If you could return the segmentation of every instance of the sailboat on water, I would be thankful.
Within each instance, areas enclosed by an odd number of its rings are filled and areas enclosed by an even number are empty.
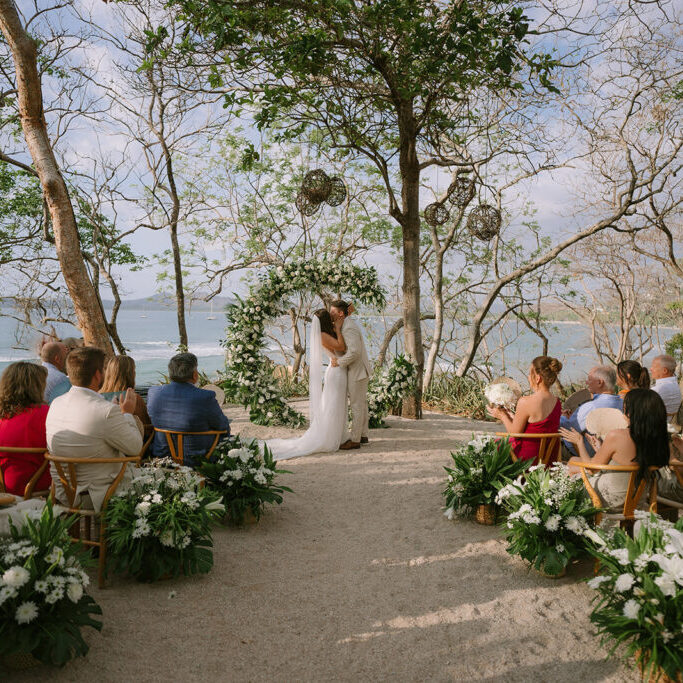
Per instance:
[[[213,312],[213,300],[209,303],[211,303],[210,315],[205,319],[209,320],[215,320],[216,318],[216,317]]]

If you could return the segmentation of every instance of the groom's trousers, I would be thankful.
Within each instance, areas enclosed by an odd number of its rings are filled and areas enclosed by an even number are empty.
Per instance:
[[[356,443],[360,442],[361,437],[369,437],[368,420],[367,391],[368,389],[368,378],[365,379],[349,382],[348,391],[350,406],[352,414],[352,419],[351,440]]]

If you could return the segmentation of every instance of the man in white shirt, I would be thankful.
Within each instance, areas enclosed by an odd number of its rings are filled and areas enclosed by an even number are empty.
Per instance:
[[[676,416],[681,403],[681,391],[677,380],[675,376],[676,362],[674,358],[669,355],[659,355],[653,359],[650,370],[651,377],[656,381],[652,388],[661,396],[666,408],[667,414],[670,419]]]
[[[67,393],[55,399],[50,406],[46,421],[47,445],[51,455],[78,458],[109,458],[124,455],[138,455],[143,443],[141,423],[134,416],[136,397],[133,389],[128,389],[124,398],[117,404],[109,402],[98,393],[104,378],[104,352],[94,347],[81,347],[69,353],[66,364],[69,377],[73,386]],[[121,464],[90,464],[77,466],[78,495],[88,492],[94,509],[99,512],[108,488],[120,471]],[[52,463],[52,476],[58,500],[66,502],[56,469]],[[126,486],[131,478],[130,464],[118,488]]]
[[[64,372],[66,358],[68,353],[68,349],[66,345],[60,342],[48,342],[41,348],[41,359],[48,372],[44,396],[44,401],[50,405],[55,398],[64,394],[71,388],[71,384],[67,376]]]

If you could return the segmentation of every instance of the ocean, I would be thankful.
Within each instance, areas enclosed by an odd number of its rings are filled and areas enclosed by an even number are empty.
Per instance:
[[[118,322],[119,333],[129,353],[136,361],[138,384],[158,384],[166,370],[169,358],[175,353],[177,342],[167,340],[176,338],[177,330],[175,312],[168,309],[153,310],[121,310]],[[556,322],[548,335],[550,354],[559,358],[564,366],[561,376],[563,382],[584,380],[586,372],[596,363],[587,326],[572,322]],[[220,342],[224,335],[226,321],[223,312],[193,311],[187,314],[190,351],[199,357],[201,370],[212,376],[226,364]],[[504,354],[497,354],[493,360],[496,370],[517,378],[524,378],[530,360],[542,351],[541,341],[525,329],[519,337],[505,346]],[[29,333],[17,341],[15,320],[0,316],[0,371],[12,361],[36,359],[39,336]],[[371,359],[375,357],[385,331],[394,322],[395,317],[368,316],[359,318],[364,330]],[[273,325],[266,346],[266,352],[277,362],[282,362],[281,344],[283,348],[291,348],[291,335],[284,320],[282,325]],[[80,336],[79,331],[70,325],[56,324],[57,333],[62,336]],[[662,344],[676,332],[673,328],[660,329]],[[390,353],[401,352],[400,336],[391,344]],[[498,335],[494,331],[490,340],[492,348],[498,344]],[[663,351],[656,348],[645,360]],[[448,369],[443,361],[440,368]]]

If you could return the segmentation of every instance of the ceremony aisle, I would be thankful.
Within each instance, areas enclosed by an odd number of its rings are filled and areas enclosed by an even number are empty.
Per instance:
[[[522,562],[506,554],[499,530],[465,521],[448,522],[440,512],[444,467],[456,442],[469,439],[472,429],[494,431],[496,426],[433,413],[420,422],[388,418],[389,429],[371,431],[371,444],[360,450],[291,460],[285,466],[294,473],[281,477],[296,493],[287,495],[283,505],[268,510],[258,525],[215,531],[215,566],[211,574],[145,585],[115,577],[110,588],[92,593],[104,610],[102,634],[87,634],[91,653],[61,670],[36,669],[13,677],[15,681],[91,681],[95,675],[100,682],[146,681],[452,681],[639,681],[637,674],[606,658],[592,633],[589,617],[592,592],[575,577],[590,574],[590,565],[557,582],[528,571]],[[234,431],[246,436],[286,436],[295,432],[282,428],[262,428],[248,423],[242,409],[229,409]]]

